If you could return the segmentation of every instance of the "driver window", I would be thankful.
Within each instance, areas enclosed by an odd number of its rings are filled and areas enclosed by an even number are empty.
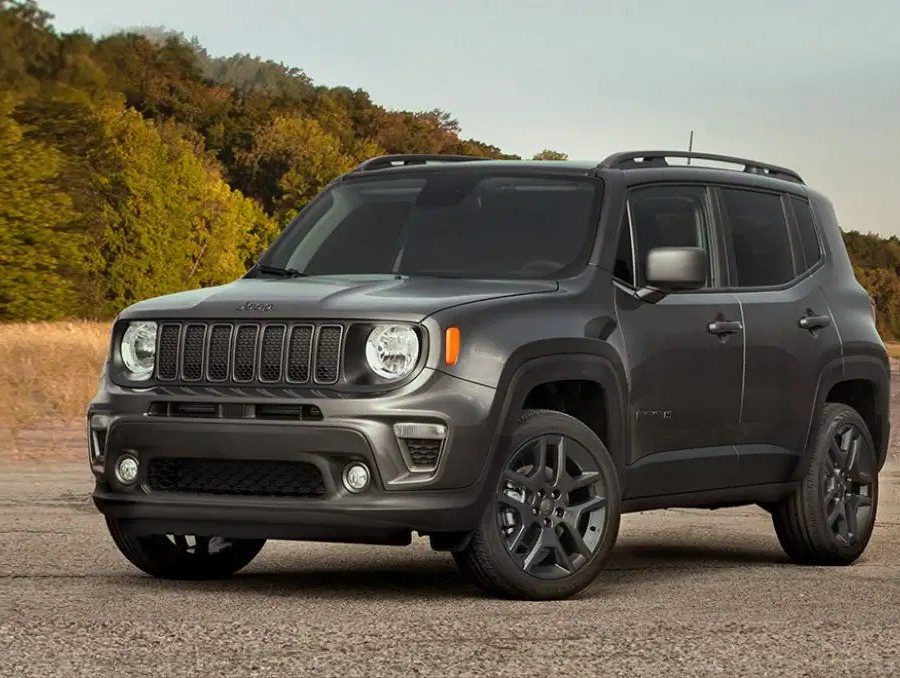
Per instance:
[[[636,248],[639,280],[644,283],[644,268],[648,252],[655,247],[700,247],[710,253],[710,222],[706,188],[698,186],[657,186],[632,191],[629,196],[628,206]],[[711,284],[708,276],[706,288]]]

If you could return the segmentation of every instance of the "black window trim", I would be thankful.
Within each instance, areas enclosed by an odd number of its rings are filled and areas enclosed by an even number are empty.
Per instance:
[[[614,276],[614,281],[632,290],[638,290],[646,284],[643,275],[643,265],[640,265],[631,210],[630,199],[633,192],[650,188],[669,187],[688,187],[704,189],[706,218],[708,222],[710,286],[694,290],[674,291],[667,293],[671,295],[682,295],[717,293],[730,290],[721,283],[727,280],[727,266],[724,258],[725,250],[715,196],[712,193],[713,185],[707,182],[697,181],[678,181],[667,180],[639,183],[625,187],[624,215],[627,215],[631,240],[634,283],[630,283]]]
[[[783,283],[765,286],[739,286],[735,284],[735,274],[733,260],[733,248],[730,242],[726,254],[730,265],[729,286],[722,291],[741,292],[758,292],[787,290],[797,285],[817,271],[824,265],[825,257],[821,240],[820,245],[821,256],[819,262],[814,267],[804,270],[797,265],[803,256],[800,250],[799,237],[795,231],[796,226],[793,222],[793,215],[792,206],[785,204],[792,196],[804,198],[792,192],[784,192],[753,187],[740,184],[719,183],[713,187],[716,192],[722,219],[719,223],[719,228],[724,238],[728,238],[727,221],[721,189],[734,189],[774,195],[780,198],[785,216],[791,250],[791,254],[794,270],[794,277]],[[817,238],[819,234],[817,226]]]

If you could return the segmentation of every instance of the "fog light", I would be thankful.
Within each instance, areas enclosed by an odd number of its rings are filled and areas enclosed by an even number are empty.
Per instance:
[[[118,481],[124,484],[130,484],[134,482],[137,477],[139,465],[137,459],[130,455],[123,455],[117,460],[115,468],[115,475]]]
[[[357,461],[346,466],[343,473],[343,483],[346,489],[353,493],[362,492],[368,485],[370,481],[370,473],[368,467],[364,464]]]

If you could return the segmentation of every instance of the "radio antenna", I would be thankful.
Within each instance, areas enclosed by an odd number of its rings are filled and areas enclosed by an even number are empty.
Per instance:
[[[691,153],[692,151],[694,132],[692,129],[690,132],[688,149],[688,153]],[[692,157],[688,156],[687,161],[687,165],[691,165],[691,158]]]

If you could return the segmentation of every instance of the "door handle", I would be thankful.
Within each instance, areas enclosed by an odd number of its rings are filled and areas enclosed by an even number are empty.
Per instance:
[[[831,324],[831,317],[828,315],[814,315],[810,314],[800,318],[798,322],[799,327],[808,331],[812,331],[826,327]]]
[[[728,335],[743,332],[743,326],[741,321],[717,320],[709,323],[707,328],[709,333],[719,336]]]

